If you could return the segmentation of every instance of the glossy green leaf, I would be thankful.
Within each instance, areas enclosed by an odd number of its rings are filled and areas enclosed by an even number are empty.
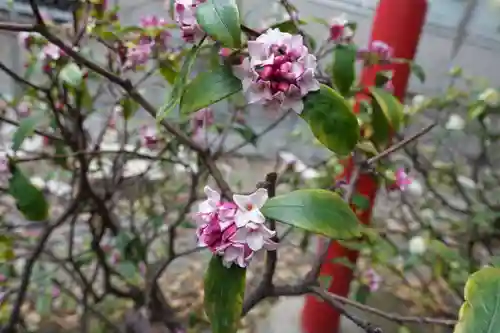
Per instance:
[[[360,133],[358,121],[350,106],[342,96],[332,89],[325,85],[321,85],[321,89],[316,92],[309,93],[304,101],[304,109],[301,116],[309,125],[313,133],[320,142],[327,148],[340,155],[349,155],[355,147],[359,139]]]
[[[240,48],[241,46],[241,39],[240,14],[236,2],[233,0],[208,0],[197,7],[196,14],[197,22],[205,32],[215,40],[227,47]]]
[[[83,72],[81,69],[77,64],[73,63],[69,63],[63,67],[59,74],[59,78],[65,83],[72,87],[76,87],[80,85],[82,83],[83,79]]]
[[[457,325],[455,326],[454,333],[496,333],[500,332],[500,268],[487,267],[471,275],[466,283],[464,295],[465,301],[459,312],[459,319]]]
[[[16,201],[17,207],[27,220],[32,221],[44,221],[48,219],[49,213],[49,205],[40,189],[34,186],[30,181],[17,166],[11,164],[11,171],[12,175],[9,181],[9,192]]]
[[[267,218],[276,220],[308,231],[326,236],[333,239],[351,239],[360,235],[361,228],[356,216],[340,196],[333,192],[325,190],[316,190],[309,189],[293,191],[287,194],[277,196],[268,200],[261,210]]]
[[[33,135],[36,127],[44,117],[42,113],[36,113],[38,114],[33,114],[21,120],[18,127],[15,132],[12,139],[12,150],[16,151],[20,149],[25,139]]]
[[[421,66],[413,62],[413,63],[410,64],[410,68],[413,74],[423,83],[425,82],[426,78],[425,72]]]
[[[230,70],[223,66],[220,67],[209,72],[202,72],[192,81],[187,85],[182,96],[180,105],[181,113],[190,113],[211,105],[228,97],[234,94],[242,89],[242,84],[240,80],[234,76]]]
[[[50,291],[46,289],[42,290],[41,291],[41,292],[37,294],[35,308],[36,308],[36,312],[42,317],[46,317],[51,314],[52,306],[52,302],[53,298]]]
[[[356,77],[356,71],[355,67],[356,57],[356,50],[355,46],[347,45],[338,45],[333,52],[334,60],[332,67],[332,78],[335,86],[341,94],[345,96],[348,95]]]
[[[372,137],[373,141],[379,145],[383,146],[387,144],[391,135],[399,130],[402,123],[404,114],[402,105],[397,98],[390,93],[380,88],[371,88],[370,93],[373,98],[372,103],[373,110],[372,121],[373,130],[374,132]]]
[[[205,311],[209,319],[213,333],[237,333],[239,320],[241,315],[243,299],[245,290],[245,280],[246,270],[233,264],[230,268],[224,267],[221,257],[217,256],[213,256],[210,262],[205,276],[204,285],[204,303]]]
[[[157,119],[160,120],[164,119],[180,102],[185,86],[188,80],[191,69],[195,61],[201,45],[203,43],[199,43],[201,44],[192,47],[192,48],[186,56],[182,67],[180,71],[175,78],[171,93],[170,92],[169,98],[166,102],[160,109],[157,115]]]

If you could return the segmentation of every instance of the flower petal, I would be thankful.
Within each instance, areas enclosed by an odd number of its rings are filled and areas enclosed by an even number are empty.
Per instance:
[[[259,188],[253,193],[249,195],[250,202],[251,202],[254,207],[259,209],[263,207],[265,203],[268,199],[268,194],[267,190],[263,188]]]
[[[253,251],[257,251],[261,249],[263,249],[262,248],[264,244],[264,239],[261,233],[259,232],[252,232],[248,234],[247,239],[247,243],[251,250],[252,249]]]

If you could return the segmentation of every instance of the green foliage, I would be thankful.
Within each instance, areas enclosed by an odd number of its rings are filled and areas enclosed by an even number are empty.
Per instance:
[[[41,113],[37,113],[29,116],[21,120],[19,125],[14,134],[12,140],[12,150],[16,151],[20,149],[25,139],[32,136],[34,133],[37,125],[44,119],[44,115]]]
[[[228,97],[234,94],[242,89],[241,81],[233,75],[231,71],[225,66],[220,66],[220,67],[209,72],[202,72],[186,86],[180,102],[180,107],[181,113],[187,114],[211,105]]]
[[[189,53],[185,57],[183,65],[180,71],[176,76],[172,89],[171,93],[165,104],[161,107],[157,114],[157,119],[163,119],[180,103],[185,86],[188,80],[191,69],[196,59],[198,53],[201,47],[202,42],[198,45],[193,46]]]
[[[208,0],[204,3],[203,3],[197,7],[196,14],[197,21],[203,30],[210,36],[227,47],[240,48],[241,46],[241,39],[240,14],[236,2],[233,0]]]
[[[12,175],[9,181],[9,192],[16,201],[17,207],[27,220],[32,221],[44,221],[48,219],[49,213],[49,205],[41,191],[30,182],[30,181],[17,166],[11,163],[10,167]]]
[[[341,94],[345,96],[349,95],[352,86],[356,78],[356,68],[355,70],[356,55],[357,51],[355,46],[349,45],[338,45],[333,52],[334,61],[332,67],[332,78],[335,86]]]
[[[500,332],[500,269],[491,267],[487,267],[471,275],[465,286],[465,291],[464,295],[465,301],[460,310],[458,324],[455,326],[454,333],[495,333]]]
[[[373,132],[372,139],[379,147],[383,147],[387,145],[392,134],[393,134],[399,130],[403,121],[403,106],[392,94],[380,88],[371,88],[370,92],[373,99],[372,101],[373,111],[372,120]]]
[[[347,203],[339,196],[336,193],[325,190],[313,189],[309,190],[298,190],[269,199],[260,211],[268,218],[276,220],[308,231],[326,236],[333,239],[350,239],[360,236],[360,225],[356,216],[352,211]]]
[[[71,87],[77,87],[82,83],[83,79],[83,73],[80,67],[75,63],[70,63],[65,66],[62,69],[58,77],[62,80],[61,81],[67,84]]]
[[[233,264],[230,268],[224,267],[221,257],[214,255],[210,261],[205,277],[204,288],[204,303],[205,311],[210,321],[213,333],[236,333],[238,328],[239,320],[241,315],[243,299],[245,290],[245,281],[246,269],[241,268]]]
[[[345,99],[335,91],[323,84],[319,91],[310,93],[304,100],[304,109],[301,116],[309,125],[313,133],[320,142],[327,148],[340,155],[347,155],[352,152],[359,139],[360,131],[358,121],[351,108]]]

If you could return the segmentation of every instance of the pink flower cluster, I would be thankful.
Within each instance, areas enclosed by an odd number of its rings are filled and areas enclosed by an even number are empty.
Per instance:
[[[208,199],[201,203],[198,212],[195,217],[200,226],[196,231],[199,246],[208,247],[213,254],[221,256],[226,267],[230,267],[234,263],[241,267],[247,267],[254,254],[261,249],[276,250],[277,244],[270,239],[277,233],[265,227],[265,219],[260,210],[268,198],[267,190],[261,188],[249,195],[234,195],[232,202],[222,201],[219,193],[206,186],[204,190]]]
[[[196,7],[202,3],[206,0],[175,0],[174,8],[175,14],[174,16],[176,21],[179,25],[182,33],[182,37],[186,42],[193,43],[203,36],[203,32],[198,24],[196,17]]]
[[[404,168],[400,168],[396,170],[396,175],[395,173],[396,179],[396,184],[398,188],[402,191],[406,190],[411,183],[412,183],[412,179],[411,178],[406,172]]]
[[[166,29],[167,23],[165,19],[152,15],[154,16],[148,16],[141,18],[140,24],[142,28],[146,30],[145,32],[141,34],[137,43],[129,45],[126,52],[126,60],[124,66],[127,69],[134,69],[138,66],[143,65],[148,61],[155,50],[159,50],[162,51],[166,49],[167,41],[171,34]]]
[[[354,31],[349,27],[347,17],[344,13],[331,21],[330,26],[330,40],[335,43],[340,44],[349,43],[354,35]]]
[[[393,56],[393,49],[387,43],[377,40],[371,42],[370,47],[358,50],[358,54],[357,55],[359,59],[362,59],[371,63],[388,62]]]
[[[156,149],[160,141],[156,127],[152,126],[143,126],[140,130],[140,136],[141,144],[145,147],[151,149]]]
[[[242,80],[243,90],[247,99],[250,104],[255,103],[260,104],[272,110],[287,110],[291,109],[300,114],[303,109],[302,98],[312,91],[318,90],[321,86],[314,76],[317,65],[315,56],[311,54],[303,43],[302,36],[282,32],[278,29],[270,29],[255,40],[248,42],[248,57],[244,59],[241,65],[234,68],[235,75]]]

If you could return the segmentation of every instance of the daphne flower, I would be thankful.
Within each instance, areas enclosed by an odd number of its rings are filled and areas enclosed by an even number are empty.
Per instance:
[[[270,239],[275,236],[276,232],[269,229],[263,224],[259,224],[250,222],[245,227],[237,229],[235,236],[235,241],[240,242],[246,244],[254,251],[258,251],[264,247],[268,250],[275,250],[277,244]]]
[[[144,146],[148,148],[153,149],[158,145],[159,141],[156,128],[152,126],[148,127],[143,127],[141,130],[141,141],[143,145]]]
[[[348,22],[346,14],[342,14],[331,21],[330,30],[330,40],[336,43],[342,43],[350,41],[354,34],[353,30],[348,26]]]
[[[320,86],[314,75],[317,64],[315,56],[309,53],[307,48],[303,43],[302,36],[283,33],[278,29],[269,29],[266,33],[262,34],[254,41],[248,41],[248,47],[249,57],[245,58],[240,66],[235,66],[235,75],[242,80],[243,90],[247,99],[250,104],[256,103],[261,104],[270,109],[279,110],[286,110],[291,109],[300,114],[303,108],[302,98],[312,91],[318,90]]]
[[[17,105],[17,109],[19,117],[24,118],[30,115],[32,106],[32,103],[31,103],[27,101],[22,101]]]
[[[22,31],[18,35],[18,41],[21,46],[29,50],[33,44],[33,43],[38,36],[39,38],[40,34],[39,33]]]
[[[146,16],[140,19],[140,23],[141,27],[146,29],[149,28],[162,28],[166,25],[166,21],[164,18],[160,18],[154,15],[150,15],[152,16]]]
[[[213,111],[209,108],[204,108],[199,110],[193,115],[191,124],[192,130],[192,135],[194,140],[199,143],[203,143],[206,138],[206,129],[214,123],[214,118]]]
[[[384,89],[391,93],[394,92],[394,86],[392,80],[390,80],[386,82],[384,86]]]
[[[259,188],[253,193],[247,196],[245,195],[233,195],[233,199],[239,210],[236,215],[235,221],[237,226],[240,227],[246,226],[245,225],[250,222],[259,223],[261,224],[265,222],[265,218],[260,210],[264,205],[268,198],[267,190],[263,188]]]
[[[198,208],[198,211],[203,214],[209,214],[215,212],[215,211],[220,204],[221,198],[220,194],[219,193],[208,186],[205,186],[204,191],[204,192],[208,198],[200,204]]]
[[[393,49],[387,43],[377,40],[371,42],[370,47],[358,50],[357,54],[358,58],[365,60],[369,64],[376,64],[382,62],[388,62],[393,56]]]
[[[49,43],[43,47],[42,51],[40,56],[42,60],[46,60],[51,61],[51,60],[56,61],[63,55],[63,51],[56,45],[51,43]]]
[[[138,66],[143,65],[148,61],[152,52],[152,43],[146,43],[140,43],[136,45],[132,45],[127,48],[126,59],[126,63],[125,61],[124,67],[128,69],[134,69]]]
[[[196,8],[199,4],[205,2],[201,0],[175,0],[174,7],[175,14],[174,16],[176,21],[179,25],[182,33],[182,38],[187,42],[193,43],[204,34],[199,26],[195,16],[196,12]]]
[[[255,223],[247,220],[240,228],[236,222],[237,216],[247,215],[247,217],[254,218],[246,206],[245,211],[241,212],[241,208],[236,202],[228,202],[222,201],[219,193],[206,186],[205,191],[207,199],[199,205],[197,214],[195,216],[197,221],[202,223],[196,232],[199,246],[208,247],[213,254],[221,256],[225,266],[229,267],[234,263],[241,267],[247,267],[255,252],[264,248],[268,250],[275,250],[277,244],[271,240],[276,232],[270,230],[262,223]],[[249,196],[233,195],[240,202],[256,202],[255,207],[261,207],[265,201],[262,189]],[[267,190],[265,196],[267,200]]]
[[[378,290],[382,281],[382,278],[374,269],[370,268],[363,273],[363,277],[362,278],[363,282],[367,284],[369,288],[370,292],[374,292]]]
[[[400,189],[402,191],[406,190],[411,183],[412,183],[412,179],[408,176],[404,169],[405,168],[398,168],[395,175],[396,177],[396,184]]]

